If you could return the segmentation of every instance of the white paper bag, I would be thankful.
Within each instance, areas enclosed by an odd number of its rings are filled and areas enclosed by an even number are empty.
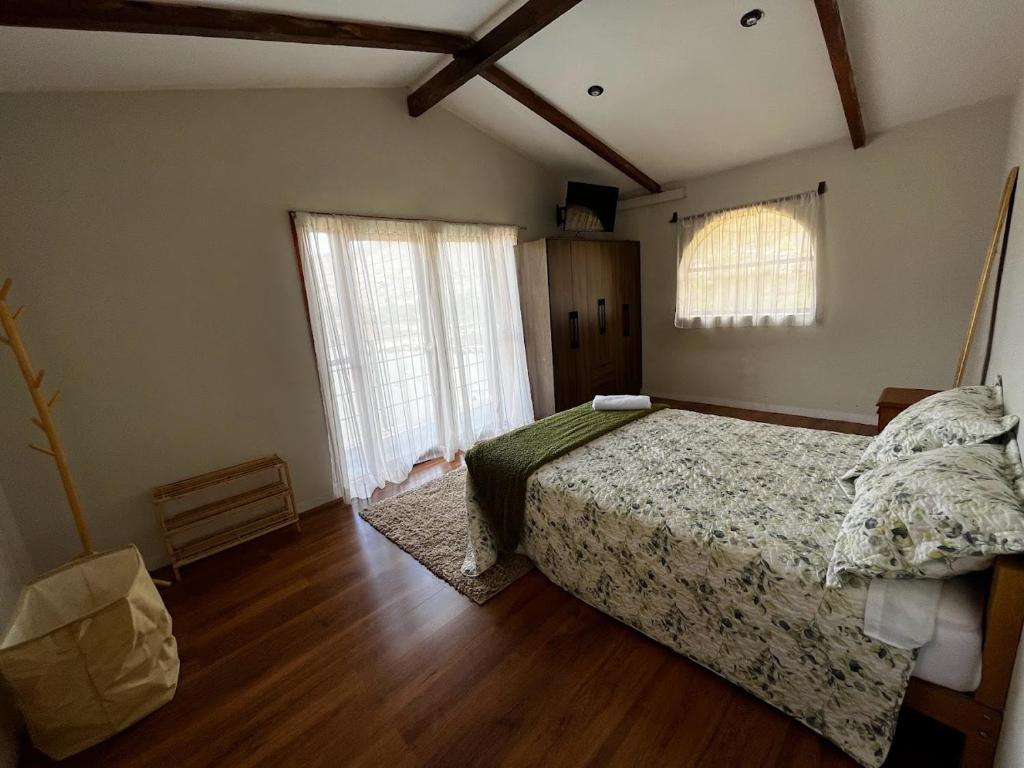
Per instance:
[[[29,583],[22,592],[9,626],[0,643],[0,672],[12,688],[35,747],[59,760],[96,744],[144,717],[174,697],[180,666],[169,615],[136,547],[130,546],[70,563]]]

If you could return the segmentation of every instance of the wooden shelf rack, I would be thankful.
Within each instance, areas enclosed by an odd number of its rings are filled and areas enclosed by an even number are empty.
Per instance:
[[[175,577],[180,580],[181,567],[272,531],[292,525],[301,530],[287,463],[276,454],[157,487],[153,491],[153,502]],[[184,509],[172,510],[172,506],[178,506],[183,499],[200,492],[211,492],[220,487],[276,472],[276,480]],[[253,513],[240,520],[231,520],[246,510]],[[218,521],[232,521],[218,527]]]

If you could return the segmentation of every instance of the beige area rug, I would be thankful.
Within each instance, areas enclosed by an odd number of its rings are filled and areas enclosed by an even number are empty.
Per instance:
[[[462,467],[424,485],[396,496],[376,502],[359,513],[364,520],[454,588],[478,604],[483,604],[533,568],[529,559],[521,555],[511,555],[503,558],[478,578],[466,577],[460,570],[465,555],[468,536],[467,531],[465,499],[466,468]]]

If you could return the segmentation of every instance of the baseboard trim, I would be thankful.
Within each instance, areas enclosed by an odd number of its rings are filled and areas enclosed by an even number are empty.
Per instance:
[[[740,409],[773,413],[854,423],[874,426],[877,423],[875,419],[856,413],[806,408],[760,402],[735,400],[726,398],[709,397],[698,395],[650,395],[654,397],[662,397],[666,399],[734,408]]]
[[[298,502],[299,514],[302,515],[319,510],[326,507],[345,503],[343,499],[331,496],[322,496],[314,499]]]

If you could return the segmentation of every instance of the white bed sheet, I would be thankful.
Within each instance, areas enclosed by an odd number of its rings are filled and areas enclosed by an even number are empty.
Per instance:
[[[985,589],[985,574],[938,580],[872,580],[865,609],[864,632],[869,636],[903,648],[920,647],[912,676],[956,691],[969,692],[976,690],[981,680]]]
[[[984,578],[962,577],[945,581],[940,598],[934,638],[921,648],[913,672],[913,676],[957,691],[968,692],[976,690],[981,681],[985,598]]]

